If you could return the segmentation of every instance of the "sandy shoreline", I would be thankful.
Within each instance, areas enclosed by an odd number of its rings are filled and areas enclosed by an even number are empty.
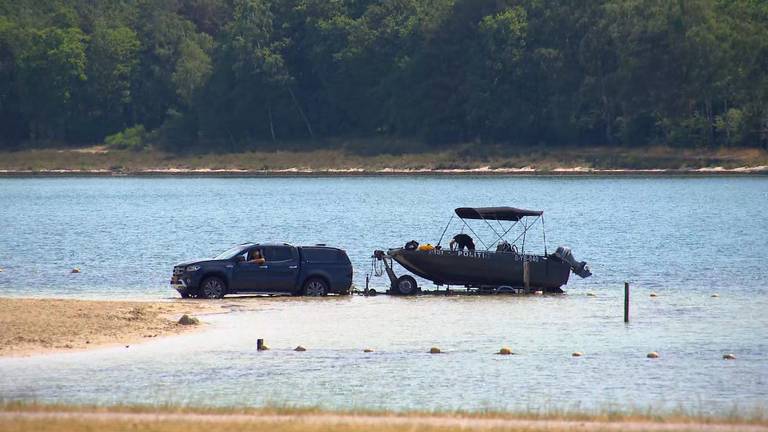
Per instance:
[[[602,169],[581,167],[548,169],[520,168],[493,168],[485,167],[466,169],[366,169],[361,168],[341,169],[316,169],[298,168],[263,170],[225,169],[188,169],[178,168],[131,170],[112,170],[90,169],[85,170],[63,169],[39,170],[0,170],[0,177],[74,177],[78,176],[109,177],[136,176],[146,177],[179,176],[242,177],[304,177],[327,176],[337,177],[374,176],[528,176],[699,176],[722,175],[768,175],[768,166],[761,165],[732,168],[714,167],[683,169]]]
[[[77,148],[29,148],[12,151],[0,151],[0,176],[235,176],[260,177],[297,176],[513,176],[641,175],[741,175],[768,174],[768,148],[706,148],[684,149],[668,146],[635,147],[573,146],[522,148],[468,144],[436,147],[410,145],[391,148],[384,142],[361,142],[335,143],[329,147],[305,146],[278,148],[252,148],[231,152],[174,153],[152,148],[141,152],[113,149],[100,145]]]
[[[221,310],[202,302],[178,300],[162,302],[158,301],[116,301],[53,299],[0,298],[0,356],[25,356],[55,352],[91,349],[114,345],[129,345],[155,338],[183,333],[204,327],[204,325],[186,326],[176,323],[182,314],[198,315]]]

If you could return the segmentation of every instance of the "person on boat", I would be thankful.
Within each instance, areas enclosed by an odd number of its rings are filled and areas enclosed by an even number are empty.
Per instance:
[[[517,255],[519,255],[519,253],[516,245],[508,243],[506,240],[501,240],[497,246],[496,251],[496,252],[500,252],[511,253]]]
[[[465,248],[469,251],[475,251],[475,245],[472,238],[468,234],[461,233],[454,236],[450,243],[450,250],[457,250],[461,251],[465,249]]]
[[[262,265],[265,263],[265,258],[264,258],[260,249],[255,249],[250,252],[250,256],[247,262],[255,264]]]

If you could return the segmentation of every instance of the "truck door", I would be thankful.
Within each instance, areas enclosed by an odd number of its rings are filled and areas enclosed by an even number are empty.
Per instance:
[[[296,286],[299,270],[299,261],[298,252],[296,247],[279,245],[280,246],[269,246],[264,249],[267,268],[265,273],[267,286],[266,290],[274,292],[292,292],[296,290]]]
[[[261,264],[254,262],[245,261],[251,257],[250,252],[256,249],[260,249],[263,255],[265,247],[259,247],[249,250],[243,257],[244,261],[239,262],[235,264],[232,275],[232,284],[235,291],[242,292],[268,291],[269,281],[267,271],[270,268],[266,262]]]

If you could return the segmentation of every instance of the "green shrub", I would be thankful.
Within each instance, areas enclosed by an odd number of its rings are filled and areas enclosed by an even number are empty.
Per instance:
[[[730,108],[722,115],[720,115],[715,118],[715,127],[719,133],[723,136],[723,141],[729,146],[739,145],[743,143],[748,133],[744,112],[738,109]]]
[[[149,136],[143,125],[137,125],[126,129],[123,131],[106,137],[105,144],[109,147],[115,149],[138,151],[146,150],[149,146],[148,140]]]

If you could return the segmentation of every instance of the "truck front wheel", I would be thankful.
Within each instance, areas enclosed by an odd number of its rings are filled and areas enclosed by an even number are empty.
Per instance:
[[[225,295],[226,291],[226,284],[222,279],[218,277],[213,276],[205,278],[201,283],[199,292],[201,298],[212,299],[220,299]]]

